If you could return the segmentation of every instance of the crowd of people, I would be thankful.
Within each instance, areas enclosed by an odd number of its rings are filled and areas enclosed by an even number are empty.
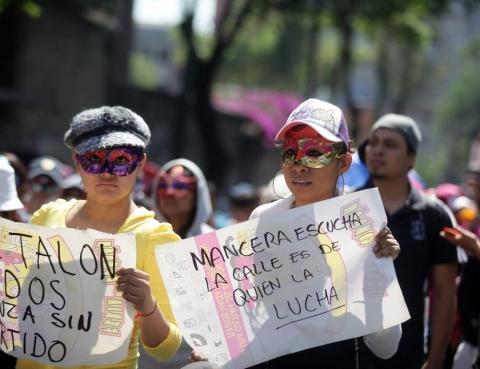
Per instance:
[[[422,136],[416,121],[404,115],[388,114],[381,117],[372,125],[367,139],[355,149],[344,114],[338,106],[316,99],[307,99],[294,110],[276,135],[281,159],[281,170],[269,184],[261,188],[247,182],[236,183],[227,191],[228,207],[215,209],[216,197],[201,168],[191,160],[179,158],[158,166],[146,155],[151,133],[148,125],[139,115],[124,107],[103,107],[85,110],[74,116],[64,138],[65,145],[71,150],[71,166],[52,156],[39,156],[25,165],[14,152],[0,154],[0,215],[9,220],[53,227],[89,228],[114,234],[128,232],[135,233],[137,245],[137,264],[135,268],[119,269],[117,287],[137,311],[128,356],[120,363],[109,368],[135,368],[138,364],[138,352],[162,360],[174,360],[179,367],[187,364],[185,352],[190,353],[190,361],[205,361],[184,342],[176,325],[164,285],[155,262],[154,245],[190,237],[258,217],[270,217],[293,208],[340,196],[347,192],[377,187],[387,214],[388,226],[378,231],[373,251],[377,257],[391,257],[411,318],[407,322],[363,337],[334,343],[284,356],[256,365],[252,368],[287,368],[295,365],[306,368],[321,360],[327,368],[470,369],[479,367],[478,341],[479,337],[480,290],[475,283],[480,280],[480,162],[466,163],[465,183],[441,185],[424,189],[412,180],[417,151],[421,149]],[[51,368],[37,362],[13,358],[0,352],[2,368]],[[354,174],[356,186],[349,185]]]

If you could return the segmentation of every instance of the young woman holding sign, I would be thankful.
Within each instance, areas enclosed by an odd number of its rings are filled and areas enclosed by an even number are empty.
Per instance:
[[[136,368],[138,356],[138,339],[140,335],[143,346],[148,353],[160,360],[168,360],[178,349],[182,339],[177,327],[172,323],[174,320],[165,289],[156,264],[154,245],[179,240],[168,223],[160,223],[154,219],[154,213],[136,206],[132,199],[132,194],[137,176],[141,171],[146,159],[145,149],[150,139],[150,130],[142,118],[128,109],[121,107],[103,107],[95,109],[85,110],[74,117],[69,130],[65,133],[65,143],[73,151],[72,156],[82,180],[87,196],[86,200],[59,200],[45,205],[34,214],[31,223],[56,228],[94,229],[109,233],[134,233],[136,237],[136,267],[118,269],[117,289],[122,292],[123,298],[134,306],[137,311],[127,357],[118,363],[100,367],[105,368]],[[53,367],[25,359],[18,359],[17,368],[51,368]]]
[[[349,138],[347,125],[342,112],[337,106],[315,99],[309,99],[298,106],[291,114],[286,123],[275,136],[282,149],[282,167],[286,183],[292,194],[290,197],[259,206],[252,212],[250,219],[266,215],[273,215],[287,210],[338,196],[337,183],[340,177],[349,169],[352,159],[353,146]],[[365,364],[362,360],[362,350],[367,350],[356,338],[286,355],[258,365],[251,368],[288,368],[299,367],[303,368],[314,367],[345,369],[365,368]],[[374,354],[382,358],[387,358],[395,354],[401,335],[401,326],[397,325],[382,331],[373,333],[364,337],[365,344]],[[377,257],[396,257],[401,248],[386,226],[377,235],[373,251]]]

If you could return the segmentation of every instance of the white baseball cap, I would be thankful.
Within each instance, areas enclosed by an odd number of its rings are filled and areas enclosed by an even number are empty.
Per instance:
[[[274,140],[278,142],[284,140],[285,133],[297,125],[304,124],[310,127],[323,137],[332,142],[343,142],[347,148],[349,145],[349,136],[347,124],[342,110],[338,107],[330,103],[317,99],[311,98],[301,103],[297,108],[295,108],[292,112],[284,125],[279,131]]]

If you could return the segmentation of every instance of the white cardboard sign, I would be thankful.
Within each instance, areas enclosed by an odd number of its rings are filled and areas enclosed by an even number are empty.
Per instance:
[[[194,349],[225,368],[244,368],[276,357],[332,342],[365,335],[401,323],[410,317],[397,281],[391,258],[378,258],[373,254],[374,236],[386,223],[386,215],[377,189],[370,189],[294,209],[269,217],[263,217],[157,248],[156,255],[177,322],[186,340]]]

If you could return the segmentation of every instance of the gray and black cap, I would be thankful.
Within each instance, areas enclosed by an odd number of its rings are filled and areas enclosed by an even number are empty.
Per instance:
[[[370,133],[375,131],[380,128],[384,128],[392,130],[402,135],[403,136],[410,151],[416,154],[419,144],[422,139],[422,134],[415,120],[405,115],[395,114],[390,113],[382,116],[374,123],[370,130]],[[358,147],[359,157],[363,163],[365,160],[365,148],[368,143],[368,139]]]
[[[151,135],[150,130],[143,118],[129,109],[119,106],[102,106],[102,107],[84,110],[73,117],[69,130],[65,133],[64,140],[65,144],[76,153],[81,154],[99,149],[123,146],[128,146],[146,148],[149,143]]]

